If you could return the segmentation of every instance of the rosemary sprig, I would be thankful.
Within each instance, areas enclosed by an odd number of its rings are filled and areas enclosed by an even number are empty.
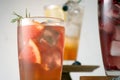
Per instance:
[[[30,17],[30,13],[28,13],[27,8],[25,12],[26,18]]]
[[[23,17],[15,12],[13,12],[13,16],[14,15],[17,17],[13,19],[12,18],[11,23],[14,23],[23,18]],[[25,16],[26,18],[30,17],[30,13],[28,14],[27,8],[25,12]]]
[[[18,14],[15,12],[13,12],[13,15],[18,16],[10,21],[12,22],[10,23],[14,23],[19,20],[23,18],[23,17]]]

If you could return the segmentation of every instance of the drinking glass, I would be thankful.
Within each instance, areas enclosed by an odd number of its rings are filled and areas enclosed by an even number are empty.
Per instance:
[[[64,39],[64,24],[63,20],[57,19],[58,18],[42,17],[30,17],[28,18],[24,18],[19,20],[18,23],[18,52],[19,66],[20,76],[20,80],[61,80],[62,69],[63,57]]]
[[[71,64],[76,60],[77,60],[78,51],[79,47],[79,42],[81,30],[83,18],[84,10],[84,4],[85,0],[68,0],[68,1],[61,6],[62,5],[57,5],[53,4],[45,6],[44,9],[45,16],[50,17],[54,17],[63,19],[65,22],[66,26],[64,26],[65,28],[65,41],[64,56],[64,64]]]
[[[102,56],[105,69],[106,75],[119,75],[120,77],[120,1],[118,0],[98,0],[98,11],[99,15],[98,13],[99,26],[100,40],[101,46]]]
[[[64,55],[64,59],[67,63],[69,62],[71,63],[72,61],[72,63],[76,60],[77,60],[78,53],[79,47],[80,37],[82,25],[84,12],[84,1],[86,0],[69,0],[64,4],[63,9],[66,13],[66,19],[65,23],[66,21],[65,32],[65,46]]]

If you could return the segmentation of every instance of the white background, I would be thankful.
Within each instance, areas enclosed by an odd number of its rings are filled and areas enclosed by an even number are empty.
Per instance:
[[[19,71],[18,67],[17,48],[17,24],[15,23],[10,23],[11,19],[15,17],[15,16],[12,15],[13,10],[14,11],[24,16],[26,7],[31,14],[32,15],[43,15],[43,6],[49,4],[63,4],[68,0],[0,0],[0,80],[19,80]],[[93,72],[71,73],[72,79],[73,80],[79,80],[79,77],[82,76],[98,76],[105,75],[103,66],[101,54],[99,40],[98,30],[97,11],[97,0],[86,0],[85,5],[85,12],[83,22],[82,30],[81,35],[79,52],[78,59],[82,64],[89,65],[99,65],[100,67]]]

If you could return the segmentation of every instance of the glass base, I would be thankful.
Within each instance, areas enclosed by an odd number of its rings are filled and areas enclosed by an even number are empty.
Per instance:
[[[108,71],[106,71],[106,75],[109,76],[120,76],[120,71],[112,70]]]

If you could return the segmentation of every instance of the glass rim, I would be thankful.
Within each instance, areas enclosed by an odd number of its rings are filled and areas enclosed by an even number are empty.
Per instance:
[[[24,19],[33,19],[31,18],[36,19],[38,18],[39,20],[39,18],[44,19],[50,19],[57,20],[63,22],[64,22],[64,20],[60,18],[52,17],[40,16],[32,16],[28,17],[24,17],[18,20],[18,21]]]
[[[17,20],[17,22],[18,26],[23,25],[28,25],[32,24],[31,21],[36,21],[42,23],[44,23],[46,25],[59,25],[64,26],[65,25],[65,21],[60,18],[51,17],[41,16],[31,16],[33,17],[29,16],[31,17],[23,17]],[[29,21],[30,19],[30,23]]]

